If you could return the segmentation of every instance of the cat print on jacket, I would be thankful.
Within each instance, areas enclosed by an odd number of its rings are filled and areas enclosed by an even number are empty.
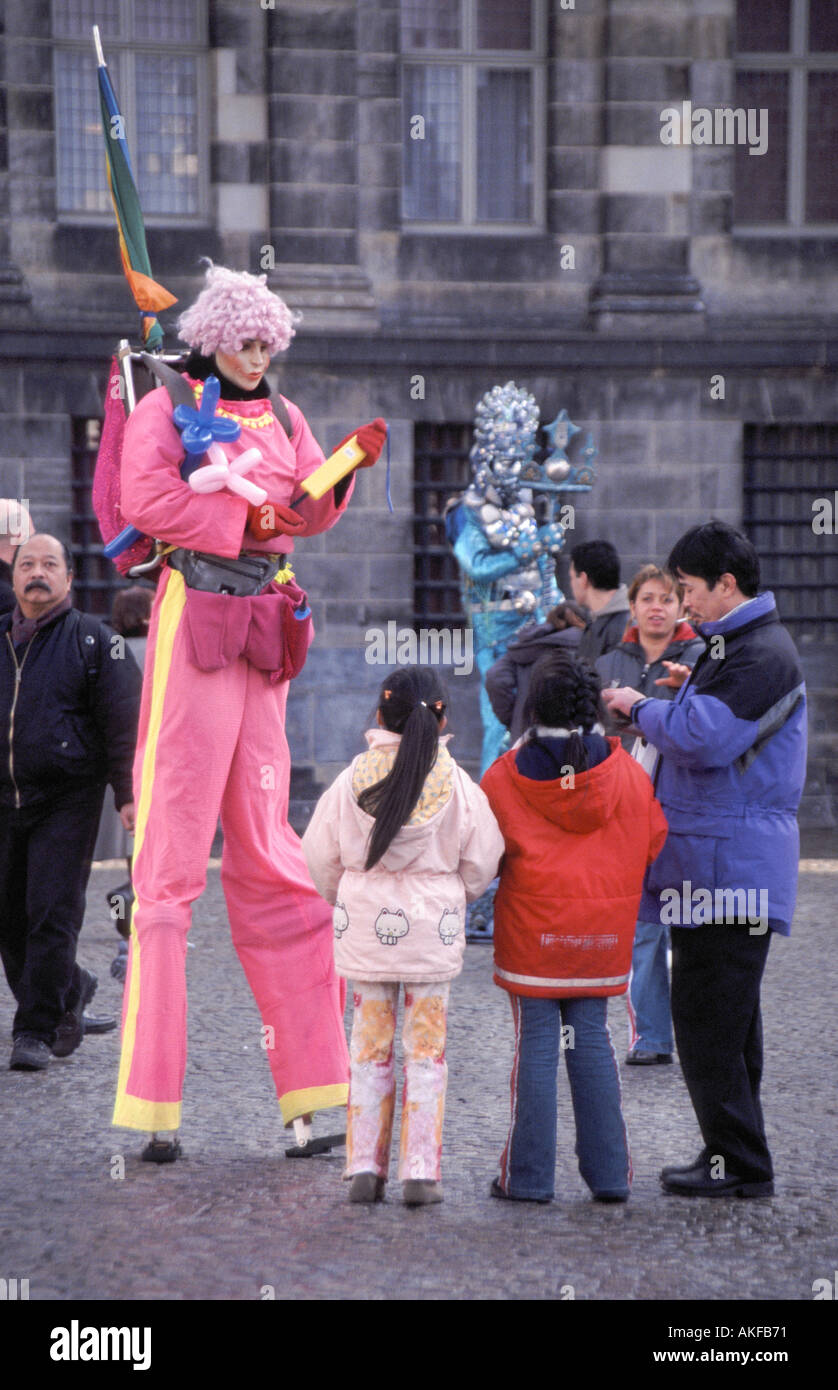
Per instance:
[[[453,944],[461,930],[461,924],[458,912],[454,909],[444,909],[438,927],[439,935],[443,943],[448,947]]]
[[[409,923],[405,912],[401,909],[394,911],[382,909],[377,916],[375,923],[375,933],[383,945],[395,945],[409,932]]]

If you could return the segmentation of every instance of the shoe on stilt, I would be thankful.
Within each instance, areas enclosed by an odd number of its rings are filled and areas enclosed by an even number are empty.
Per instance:
[[[411,1206],[427,1205],[441,1203],[443,1199],[442,1185],[438,1180],[405,1180],[402,1185],[403,1189],[403,1199],[405,1204]]]
[[[143,1161],[159,1164],[172,1163],[182,1156],[182,1149],[176,1134],[172,1134],[171,1137],[160,1137],[155,1133],[150,1136],[150,1140],[142,1151],[141,1156]]]
[[[298,1118],[293,1121],[296,1143],[285,1150],[285,1156],[290,1158],[305,1157],[312,1157],[319,1154],[330,1153],[333,1148],[345,1144],[347,1134],[343,1133],[317,1137],[312,1136],[312,1115],[307,1115]]]
[[[385,1179],[371,1170],[353,1175],[351,1179],[348,1197],[350,1203],[373,1203],[384,1200]]]

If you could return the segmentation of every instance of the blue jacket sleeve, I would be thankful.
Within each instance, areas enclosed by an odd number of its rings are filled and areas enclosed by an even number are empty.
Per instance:
[[[694,691],[687,685],[681,699],[674,702],[650,698],[636,709],[633,722],[641,731],[645,738],[675,763],[698,768],[724,767],[730,765],[752,745],[758,734],[758,722],[737,717],[726,703],[715,697]]]

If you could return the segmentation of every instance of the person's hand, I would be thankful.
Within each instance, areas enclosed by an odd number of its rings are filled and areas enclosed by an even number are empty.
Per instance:
[[[618,687],[616,688],[607,688],[601,691],[603,703],[609,711],[615,711],[627,716],[633,704],[644,698],[642,693],[630,687]]]
[[[378,418],[349,433],[335,448],[335,453],[352,439],[356,438],[358,445],[363,451],[365,456],[355,467],[361,468],[372,466],[377,460],[386,441],[387,435],[387,424],[382,418]]]
[[[692,669],[687,665],[664,660],[663,664],[668,672],[667,676],[655,680],[654,684],[678,689],[687,681]]]
[[[264,541],[272,539],[280,535],[293,534],[301,530],[305,525],[305,521],[298,511],[284,505],[267,501],[258,506],[252,505],[248,506],[247,532],[256,539]]]
[[[129,833],[133,833],[135,829],[135,805],[132,801],[124,804],[118,811],[119,816],[124,829]]]

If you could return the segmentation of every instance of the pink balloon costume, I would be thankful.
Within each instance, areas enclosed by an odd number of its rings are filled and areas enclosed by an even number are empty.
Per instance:
[[[209,853],[220,811],[224,834],[221,874],[234,944],[261,1012],[265,1047],[285,1125],[308,1113],[347,1103],[348,1057],[342,1018],[342,993],[334,970],[331,910],[312,886],[298,838],[287,822],[290,762],[284,727],[289,669],[282,630],[294,617],[281,614],[280,585],[250,598],[187,589],[182,572],[165,565],[159,585],[150,626],[134,777],[137,817],[133,874],[136,898],[123,1009],[123,1040],[114,1125],[155,1132],[179,1128],[186,1057],[185,957],[192,903],[204,890]],[[278,572],[294,546],[289,534],[256,541],[247,530],[248,501],[228,489],[201,493],[181,479],[182,446],[166,389],[155,389],[141,401],[127,423],[123,454],[122,511],[137,528],[174,545],[232,559],[242,554],[276,554]],[[259,278],[210,267],[205,290],[180,322],[182,338],[204,353],[238,351],[249,338],[264,340],[272,353],[287,347],[294,330],[290,312]],[[218,410],[241,422],[241,434],[223,448],[230,462],[255,445],[262,457],[246,474],[274,503],[289,505],[324,458],[300,409],[286,401],[294,433],[290,440],[266,398],[222,400]],[[331,528],[345,509],[353,480],[316,501],[308,497],[297,507],[309,536]]]

